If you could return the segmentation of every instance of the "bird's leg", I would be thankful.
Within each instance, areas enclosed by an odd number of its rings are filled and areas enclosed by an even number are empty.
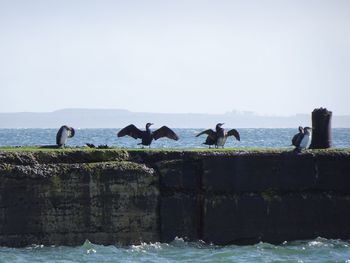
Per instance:
[[[298,154],[299,153],[301,153],[302,149],[300,147],[296,147],[294,150],[294,152]]]

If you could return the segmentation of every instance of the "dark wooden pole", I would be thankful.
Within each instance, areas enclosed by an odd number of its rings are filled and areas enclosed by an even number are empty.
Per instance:
[[[326,108],[317,108],[319,109],[314,109],[312,113],[312,138],[310,148],[313,149],[323,149],[330,148],[331,146],[332,141],[331,136],[331,122],[332,112],[327,110]]]

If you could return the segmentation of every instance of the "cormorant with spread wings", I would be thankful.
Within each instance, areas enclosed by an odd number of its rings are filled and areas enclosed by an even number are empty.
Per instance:
[[[216,126],[216,130],[214,131],[210,129],[203,131],[197,135],[195,136],[197,137],[203,134],[207,134],[208,135],[205,142],[203,144],[209,145],[210,149],[211,145],[215,145],[215,148],[218,148],[220,145],[223,148],[228,136],[234,136],[239,142],[240,140],[240,136],[237,130],[235,129],[231,129],[230,131],[226,132],[224,130],[221,126],[225,124],[223,123],[218,123]]]
[[[146,126],[146,130],[144,131],[138,129],[135,125],[131,124],[127,126],[118,132],[118,137],[122,137],[127,135],[132,137],[135,139],[139,139],[143,140],[139,144],[147,146],[151,147],[150,146],[150,145],[153,139],[156,140],[160,138],[165,137],[170,138],[168,139],[178,140],[179,138],[171,129],[166,126],[162,126],[162,127],[152,132],[149,127],[154,124],[152,123],[147,123]]]

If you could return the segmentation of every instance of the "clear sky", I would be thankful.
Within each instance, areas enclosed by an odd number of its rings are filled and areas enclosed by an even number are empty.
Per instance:
[[[309,113],[316,107],[326,107],[336,114],[350,114],[350,1],[323,0],[277,0],[273,1],[255,0],[211,0],[134,1],[44,0],[0,0],[0,87],[1,95],[0,112],[35,111],[51,111],[63,108],[117,108],[135,111],[185,113],[189,112],[222,113],[234,110],[254,112],[265,115],[293,115],[297,113]]]

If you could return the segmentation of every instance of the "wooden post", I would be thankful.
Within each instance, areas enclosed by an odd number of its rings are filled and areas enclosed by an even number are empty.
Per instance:
[[[331,136],[331,122],[332,112],[327,110],[326,108],[320,108],[318,109],[314,109],[312,113],[312,139],[310,147],[310,149],[323,149],[330,148],[331,146],[332,141]]]

